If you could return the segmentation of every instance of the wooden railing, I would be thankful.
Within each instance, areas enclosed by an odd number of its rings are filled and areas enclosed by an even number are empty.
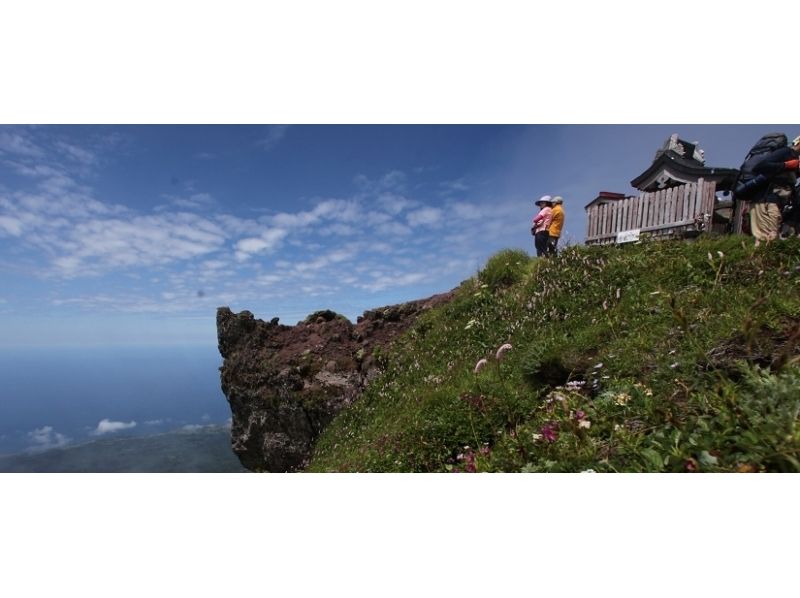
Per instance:
[[[709,225],[714,208],[716,184],[699,179],[697,183],[691,183],[684,185],[601,204],[597,204],[587,208],[587,227],[586,244],[603,244],[616,243],[618,238],[623,239],[676,236],[687,230],[699,230]]]

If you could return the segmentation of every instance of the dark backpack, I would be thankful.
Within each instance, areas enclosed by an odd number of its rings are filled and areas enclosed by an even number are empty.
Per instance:
[[[733,187],[733,199],[738,200],[749,200],[753,198],[761,191],[765,189],[769,181],[764,175],[757,175],[752,171],[763,159],[773,151],[788,145],[788,139],[784,133],[772,133],[764,136],[753,146],[739,169],[739,173]]]

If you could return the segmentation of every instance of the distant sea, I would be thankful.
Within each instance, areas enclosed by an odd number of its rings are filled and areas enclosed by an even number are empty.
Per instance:
[[[215,472],[244,471],[230,448],[229,433],[230,410],[220,389],[219,370],[221,359],[216,346],[164,347],[138,347],[0,349],[0,471],[58,472]]]

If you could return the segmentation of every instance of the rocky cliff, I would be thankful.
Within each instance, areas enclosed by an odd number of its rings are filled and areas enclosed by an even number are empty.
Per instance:
[[[356,401],[366,385],[381,372],[381,353],[426,310],[449,301],[454,296],[451,292],[412,302],[366,311],[355,324],[330,310],[316,312],[295,326],[280,325],[276,317],[268,323],[257,319],[247,310],[235,315],[227,306],[217,309],[218,348],[224,360],[221,369],[221,385],[232,411],[232,448],[244,466],[253,471],[285,472],[303,469],[313,449],[316,438],[337,413]]]

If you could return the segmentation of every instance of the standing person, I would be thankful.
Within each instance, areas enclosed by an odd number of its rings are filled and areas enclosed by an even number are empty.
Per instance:
[[[552,219],[548,229],[548,255],[556,255],[558,242],[564,223],[563,198],[557,195],[553,200]]]
[[[793,194],[788,204],[783,207],[782,214],[781,238],[786,238],[794,236],[800,236],[800,188],[796,184]]]
[[[792,141],[792,145],[778,148],[768,154],[753,167],[753,172],[766,178],[768,182],[751,200],[750,212],[750,223],[756,246],[760,245],[762,241],[769,242],[778,238],[781,228],[781,210],[792,198],[797,177],[797,171],[800,164],[800,135]]]
[[[547,231],[552,219],[552,205],[551,196],[545,195],[534,203],[541,208],[538,214],[533,218],[531,231],[534,236],[534,240],[537,256],[538,257],[548,256],[548,242],[549,236]]]

